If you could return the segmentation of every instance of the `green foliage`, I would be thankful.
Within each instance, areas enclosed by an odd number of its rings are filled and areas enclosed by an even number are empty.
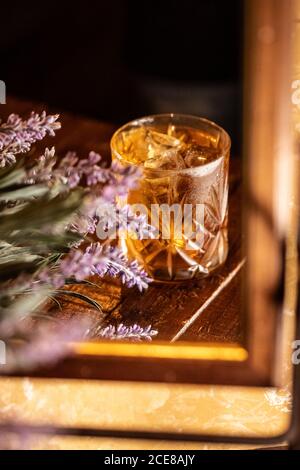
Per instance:
[[[63,253],[67,253],[73,245],[81,240],[82,236],[67,229],[67,224],[71,222],[74,215],[81,207],[84,197],[83,190],[79,188],[67,192],[62,184],[50,188],[45,184],[28,185],[23,183],[26,172],[23,160],[16,164],[0,169],[0,318],[8,316],[18,317],[33,312],[48,297],[55,294],[54,290],[37,283],[33,285],[26,281],[26,277],[34,279],[34,274],[39,271],[42,267],[54,265]],[[90,298],[86,300],[91,304],[99,308]]]

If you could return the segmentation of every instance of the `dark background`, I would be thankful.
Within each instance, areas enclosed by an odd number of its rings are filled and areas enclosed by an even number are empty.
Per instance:
[[[117,123],[121,123],[142,115],[164,112],[179,112],[199,115],[216,121],[231,133],[236,150],[240,147],[241,97],[242,15],[242,0],[205,0],[163,1],[107,0],[72,2],[52,0],[48,2],[6,2],[1,4],[0,50],[0,78],[6,82],[8,94],[42,101],[59,108]]]

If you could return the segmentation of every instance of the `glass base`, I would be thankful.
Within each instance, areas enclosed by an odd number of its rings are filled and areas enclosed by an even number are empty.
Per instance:
[[[157,248],[161,243],[155,240],[149,241],[145,244],[145,241],[131,240],[126,240],[126,247],[129,257],[138,260],[152,279],[157,283],[181,283],[186,281],[202,279],[209,276],[225,263],[228,255],[228,246],[227,229],[223,228],[217,235],[215,240],[207,246],[207,250],[203,253],[181,249],[177,250],[170,246]]]

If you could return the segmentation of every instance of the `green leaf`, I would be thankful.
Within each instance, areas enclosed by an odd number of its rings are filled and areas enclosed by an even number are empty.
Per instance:
[[[22,210],[28,203],[29,202],[22,202],[24,203],[20,203],[11,207],[5,207],[5,208],[1,210],[1,217],[5,217],[6,216],[15,214]]]
[[[15,214],[11,214],[3,216],[0,212],[0,238],[6,239],[5,235],[17,230],[40,229],[46,225],[52,226],[70,217],[75,211],[79,209],[82,203],[83,195],[83,191],[79,189],[69,193],[63,197],[60,195],[49,200],[46,196],[32,201],[21,210]]]
[[[39,254],[35,254],[31,253],[29,249],[25,247],[17,247],[1,241],[0,244],[0,276],[1,280],[6,280],[17,276],[23,272],[33,272],[36,270],[43,259]]]
[[[35,197],[39,197],[44,196],[48,191],[49,193],[49,189],[47,186],[43,185],[29,185],[31,186],[26,186],[22,188],[20,188],[2,193],[0,193],[0,201],[20,201],[34,198]]]
[[[31,253],[41,253],[39,252],[48,253],[49,251],[56,252],[52,254],[54,255],[57,253],[67,253],[69,250],[71,245],[80,241],[83,237],[78,234],[70,231],[60,234],[50,234],[42,233],[36,230],[31,231],[29,230],[25,230],[23,231],[13,232],[6,235],[6,241],[13,243],[22,244],[30,249]]]
[[[21,183],[26,175],[26,172],[24,168],[19,168],[18,165],[14,165],[11,167],[4,167],[6,168],[0,170],[0,189],[6,188]]]

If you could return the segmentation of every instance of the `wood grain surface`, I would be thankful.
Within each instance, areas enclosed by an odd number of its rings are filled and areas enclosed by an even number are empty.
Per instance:
[[[244,262],[241,247],[241,210],[242,198],[240,170],[240,160],[232,157],[230,175],[229,221],[229,233],[230,249],[227,263],[207,279],[179,284],[163,284],[151,285],[145,293],[141,294],[135,289],[129,289],[110,279],[92,278],[100,287],[70,286],[72,290],[84,293],[98,301],[102,306],[103,314],[76,299],[60,298],[61,311],[54,304],[50,306],[50,312],[61,320],[74,317],[89,316],[95,325],[101,322],[118,324],[122,322],[127,325],[138,323],[142,326],[150,325],[159,332],[155,339],[170,341],[182,340],[186,341],[233,342],[240,342],[243,335],[241,314],[242,292],[241,285]],[[68,150],[75,150],[82,158],[91,150],[99,152],[105,160],[110,158],[109,142],[115,126],[111,124],[100,122],[83,117],[63,113],[61,117],[62,127],[54,139],[48,138],[34,148],[37,153],[44,147],[55,145],[58,154],[63,156]],[[33,109],[37,111],[44,109],[53,112],[57,111],[35,103],[8,98],[8,103],[0,109],[2,119],[12,112],[26,115]]]

